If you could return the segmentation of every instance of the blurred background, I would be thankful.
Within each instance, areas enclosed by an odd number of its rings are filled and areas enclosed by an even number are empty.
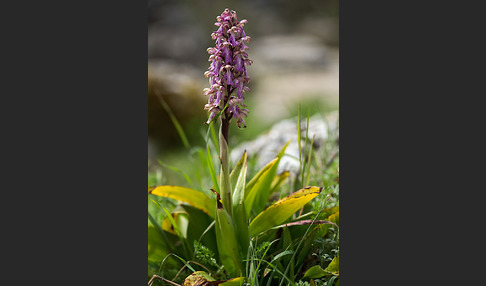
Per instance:
[[[178,120],[191,146],[204,146],[207,114],[203,108],[208,99],[203,94],[203,89],[210,86],[204,75],[209,66],[207,48],[215,45],[210,35],[216,28],[216,17],[228,8],[237,12],[238,20],[248,19],[244,32],[251,37],[248,53],[254,63],[248,69],[250,92],[246,94],[246,103],[250,111],[246,129],[239,129],[233,123],[230,132],[230,145],[253,139],[279,121],[296,116],[301,103],[303,115],[328,112],[338,110],[339,104],[339,57],[338,0],[277,0],[273,1],[255,0],[238,1],[224,0],[148,0],[148,121],[149,163],[163,157],[166,162],[187,150],[172,121],[171,116]]]

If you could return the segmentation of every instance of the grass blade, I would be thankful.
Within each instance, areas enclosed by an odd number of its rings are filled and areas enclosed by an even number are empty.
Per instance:
[[[298,253],[300,247],[304,241],[312,226],[319,216],[322,210],[321,208],[313,220],[313,223],[311,223],[302,237],[299,242],[291,259],[293,260],[295,257],[296,253]],[[287,265],[287,267],[283,275],[286,279],[286,275],[289,270],[290,266],[291,265]],[[282,278],[278,286],[281,286],[284,280]]]
[[[171,170],[179,173],[183,175],[186,181],[188,182],[189,186],[193,187],[193,184],[190,178],[187,174],[187,173],[180,169],[176,167],[169,165],[165,163],[160,160],[158,160],[158,163],[162,166],[167,168]]]
[[[303,170],[303,165],[301,151],[302,150],[301,145],[301,106],[299,103],[298,110],[298,128],[297,132],[298,138],[299,158],[299,162],[301,173]],[[301,187],[303,187],[303,183],[302,181]]]
[[[313,149],[313,146],[315,138],[315,134],[314,133],[310,146],[310,148],[307,160],[307,170],[305,172],[306,177],[305,181],[305,185],[307,186],[309,182],[310,176],[310,169],[311,163],[310,165],[312,153]]]
[[[157,89],[155,93],[157,96],[160,103],[164,109],[168,114],[178,133],[185,147],[185,148],[189,149],[191,147],[190,146],[189,142],[181,125],[175,116],[170,108],[161,95]]]

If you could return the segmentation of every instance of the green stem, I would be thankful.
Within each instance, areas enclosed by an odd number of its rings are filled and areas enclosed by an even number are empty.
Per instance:
[[[227,142],[224,137],[223,130],[223,124],[222,124],[219,138],[220,148],[221,171],[220,172],[220,184],[221,198],[223,206],[232,218],[232,194],[230,178],[229,167],[229,155]]]
[[[227,145],[228,145],[229,127],[229,119],[225,116],[227,118],[223,118],[221,124],[221,128],[223,137],[225,140]]]
[[[221,120],[222,121],[221,126],[222,133],[225,140],[228,145],[229,145],[229,126],[231,117],[228,109],[227,109],[223,112]],[[224,99],[224,105],[222,106],[226,106],[230,97],[231,92],[230,87],[227,86],[226,89],[226,96]]]
[[[228,108],[223,113],[221,117],[221,123],[219,143],[220,147],[221,173],[220,171],[220,186],[221,196],[222,202],[224,207],[232,218],[232,194],[229,169],[229,151],[228,142],[230,118]],[[228,102],[231,91],[228,86],[226,90],[226,95],[224,99],[224,107]]]

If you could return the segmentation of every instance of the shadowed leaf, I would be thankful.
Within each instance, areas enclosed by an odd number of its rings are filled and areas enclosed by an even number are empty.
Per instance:
[[[326,269],[322,269],[319,265],[314,266],[307,270],[303,278],[304,279],[313,279],[320,278],[326,276],[339,276],[339,258],[337,255],[331,262]]]

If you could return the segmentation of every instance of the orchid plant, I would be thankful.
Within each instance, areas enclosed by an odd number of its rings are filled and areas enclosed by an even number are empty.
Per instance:
[[[225,283],[240,281],[247,275],[243,262],[248,256],[248,250],[251,243],[258,236],[285,223],[300,209],[321,192],[321,187],[311,186],[301,189],[267,207],[271,194],[278,190],[281,183],[289,176],[289,172],[277,174],[278,164],[284,153],[288,143],[282,148],[274,160],[270,162],[251,179],[247,181],[247,153],[245,152],[234,168],[230,170],[228,139],[230,122],[234,119],[239,127],[246,127],[245,120],[249,112],[244,103],[245,96],[249,91],[248,84],[250,80],[246,69],[252,63],[247,54],[250,37],[245,34],[244,27],[246,20],[238,21],[236,12],[226,8],[214,24],[219,28],[210,35],[215,41],[215,46],[208,48],[210,66],[205,75],[209,80],[210,86],[204,90],[204,95],[209,97],[204,109],[209,113],[207,124],[219,123],[219,153],[220,163],[219,180],[213,179],[213,186],[208,186],[216,195],[210,196],[201,191],[179,186],[164,185],[147,188],[150,194],[174,199],[201,211],[212,222],[202,235],[209,236],[214,235],[216,246],[214,252],[218,254],[218,259],[228,277],[233,279]],[[179,210],[169,214],[162,224],[162,229],[167,232],[177,233],[181,238],[187,240],[190,235],[189,220],[190,216]],[[208,230],[213,227],[214,232]]]

